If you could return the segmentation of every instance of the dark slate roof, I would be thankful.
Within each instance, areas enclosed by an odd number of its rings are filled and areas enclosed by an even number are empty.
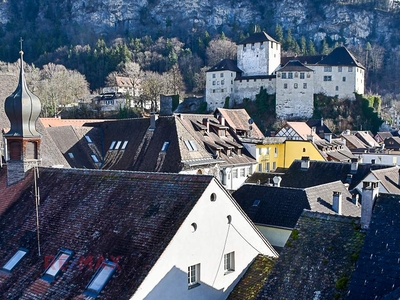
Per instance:
[[[278,72],[297,71],[302,72],[300,71],[307,72],[313,72],[313,70],[307,67],[302,63],[298,60],[289,60],[282,68],[278,70]]]
[[[347,184],[348,174],[352,175],[352,177],[349,188],[350,190],[357,186],[365,177],[372,170],[382,169],[392,167],[392,166],[374,164],[364,163],[359,163],[358,165],[357,172],[353,174],[351,172],[351,162],[340,162],[310,161],[309,169],[301,169],[301,160],[295,160],[282,178],[281,186],[303,188],[309,187],[339,180]]]
[[[265,299],[337,299],[343,299],[347,291],[347,282],[354,269],[354,263],[362,246],[364,236],[359,230],[359,218],[323,214],[315,212],[304,211],[283,250],[280,255],[263,287],[257,297],[258,300]]]
[[[327,133],[328,134],[332,134],[331,130],[327,127],[323,121],[323,119],[310,119],[306,121],[306,124],[311,128],[315,127],[315,132],[322,138],[324,138],[323,134]],[[322,126],[321,124],[322,122]]]
[[[372,170],[371,173],[379,180],[381,185],[391,194],[400,194],[400,188],[399,184],[400,180],[399,175],[399,168],[398,166],[394,166],[394,167],[377,170]]]
[[[344,66],[352,66],[359,67],[365,69],[365,68],[354,56],[346,47],[342,46],[336,48],[330,53],[320,61],[319,60],[318,65]]]
[[[237,62],[236,60],[228,59],[224,59],[222,60],[214,66],[205,72],[225,71],[227,70],[239,73],[243,72],[237,66]]]
[[[101,294],[101,299],[129,299],[149,272],[212,180],[212,176],[200,176],[158,173],[142,173],[73,169],[39,168],[40,177],[38,182],[41,196],[39,210],[41,256],[38,256],[36,233],[36,212],[31,179],[29,188],[23,190],[19,198],[0,218],[0,266],[4,265],[20,246],[30,250],[20,264],[8,275],[0,273],[0,295],[7,295],[7,299],[72,299],[80,296],[97,269],[96,265],[100,259],[110,259],[118,263],[118,269]],[[60,248],[72,249],[75,253],[62,275],[51,284],[41,279],[44,271],[44,267]],[[93,264],[89,263],[92,257]]]
[[[291,60],[297,60],[306,65],[311,64],[316,64],[324,58],[324,55],[315,55],[313,56],[303,56],[285,57],[281,57],[281,65],[284,65]]]
[[[262,79],[272,79],[276,78],[276,76],[275,74],[269,75],[260,75],[244,76],[240,74],[236,76],[235,81],[240,80],[245,80]]]
[[[398,299],[400,284],[400,269],[399,265],[400,259],[400,233],[399,229],[400,223],[400,195],[380,194],[376,201],[370,225],[365,237],[365,241],[358,259],[356,268],[350,281],[349,293],[347,299],[382,299],[386,295],[386,299]]]
[[[262,32],[257,32],[253,34],[247,38],[238,43],[238,45],[243,44],[250,44],[259,42],[270,41],[277,43],[278,43],[277,41],[270,36],[265,32],[264,31]]]
[[[230,300],[250,300],[254,299],[259,292],[268,276],[276,260],[276,259],[263,255],[259,254],[254,260],[243,276],[230,294],[227,299]]]
[[[329,183],[304,189],[288,188],[246,184],[231,194],[255,224],[283,227],[288,228],[294,228],[303,210],[306,209],[323,213],[337,214],[332,208],[333,198],[333,192],[340,192],[342,195],[342,214],[349,216],[360,217],[361,211],[359,207],[352,203],[351,199],[351,195],[344,185],[339,181]],[[255,200],[259,200],[259,204],[254,206]]]

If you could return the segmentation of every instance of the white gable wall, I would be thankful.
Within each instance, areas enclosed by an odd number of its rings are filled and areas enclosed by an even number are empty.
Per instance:
[[[205,191],[157,262],[131,299],[166,299],[195,300],[225,299],[243,274],[256,255],[260,253],[272,256],[277,255],[270,245],[227,192],[222,188],[215,178]],[[187,273],[188,267],[200,263],[200,285],[188,290]],[[224,275],[224,254],[235,251],[235,271]],[[210,201],[211,193],[216,193],[216,201]],[[193,233],[191,223],[196,223],[198,229]],[[227,215],[231,215],[231,224],[228,224]]]
[[[214,110],[219,107],[224,107],[225,101],[226,98],[231,96],[233,90],[234,84],[234,80],[236,76],[236,73],[232,71],[228,70],[224,71],[206,72],[206,96],[207,106],[209,110]]]

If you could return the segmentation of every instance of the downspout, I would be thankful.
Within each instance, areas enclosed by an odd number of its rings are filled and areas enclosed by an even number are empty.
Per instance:
[[[284,168],[286,168],[286,140],[284,143]]]

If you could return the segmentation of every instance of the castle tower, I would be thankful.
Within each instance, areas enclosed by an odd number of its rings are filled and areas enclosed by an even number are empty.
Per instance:
[[[20,63],[20,70],[18,86],[14,92],[5,99],[5,111],[11,124],[11,128],[4,136],[6,140],[6,148],[5,150],[7,166],[7,184],[11,185],[21,180],[25,177],[25,172],[33,167],[38,165],[40,161],[40,144],[41,138],[36,129],[36,122],[41,111],[41,104],[39,98],[28,90],[24,75],[23,64],[22,40],[21,40]]]

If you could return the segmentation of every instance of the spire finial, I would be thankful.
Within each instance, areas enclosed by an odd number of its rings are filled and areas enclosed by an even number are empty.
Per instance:
[[[22,48],[23,42],[23,40],[21,36],[19,41],[20,43],[20,52],[19,52],[22,58],[23,52]]]

